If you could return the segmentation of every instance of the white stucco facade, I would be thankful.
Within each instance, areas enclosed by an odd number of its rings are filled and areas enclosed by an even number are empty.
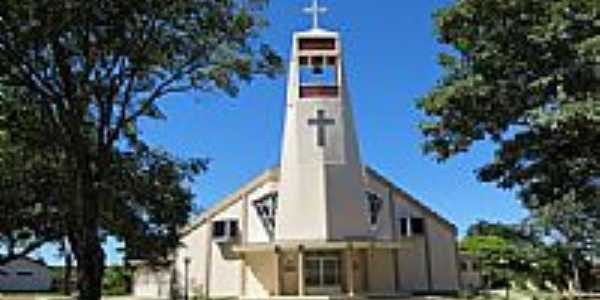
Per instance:
[[[441,293],[456,292],[460,286],[456,246],[456,227],[368,166],[364,165],[360,157],[351,104],[345,79],[342,40],[337,32],[314,29],[294,34],[290,59],[284,130],[280,166],[266,171],[204,213],[184,229],[182,245],[173,256],[174,263],[170,267],[172,289],[181,294],[248,299],[331,297],[361,298],[402,295],[414,293]],[[139,273],[150,272],[140,266]],[[146,287],[138,289],[145,292],[153,289]]]
[[[251,205],[252,201],[277,189],[280,171],[276,168],[266,172],[206,213],[190,227],[176,256],[175,270],[177,274],[179,294],[183,293],[185,260],[189,260],[188,271],[189,294],[208,295],[215,297],[234,297],[250,299],[264,299],[278,295],[288,296],[298,294],[298,270],[288,270],[298,266],[298,250],[304,241],[290,242],[292,249],[282,250],[279,258],[275,250],[276,242],[271,242],[255,210]],[[406,193],[386,180],[374,170],[366,167],[362,171],[364,187],[387,197],[380,214],[380,223],[373,231],[373,240],[386,241],[397,241],[397,249],[357,246],[354,255],[357,268],[354,275],[357,294],[365,295],[418,294],[456,292],[459,288],[459,273],[455,243],[456,231],[452,225]],[[240,219],[241,236],[234,244],[220,244],[211,240],[210,227],[217,220]],[[426,233],[402,237],[398,223],[399,216],[423,217],[426,225]],[[142,283],[142,287],[134,289],[138,296],[151,297],[159,290],[164,294],[164,289]],[[253,251],[242,252],[244,245],[254,245]],[[335,250],[343,254],[347,245],[341,248],[337,246]],[[306,240],[305,244],[309,247],[318,241]],[[280,242],[281,249],[288,247],[286,243]],[[324,243],[323,249],[332,248]],[[142,273],[150,270],[140,269]],[[265,248],[257,250],[259,246]]]

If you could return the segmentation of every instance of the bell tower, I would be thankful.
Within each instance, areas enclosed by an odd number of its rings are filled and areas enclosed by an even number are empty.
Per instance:
[[[275,239],[281,241],[307,240],[328,241],[362,238],[368,236],[368,222],[362,175],[362,171],[351,106],[344,73],[342,54],[342,45],[339,33],[320,29],[318,23],[318,16],[327,10],[315,4],[305,10],[313,14],[313,29],[294,34],[287,90],[287,107],[281,159],[281,174]]]

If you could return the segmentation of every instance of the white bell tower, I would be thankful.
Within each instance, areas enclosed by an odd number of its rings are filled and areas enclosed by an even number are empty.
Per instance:
[[[338,33],[320,29],[318,23],[318,15],[327,11],[315,0],[314,5],[305,10],[313,14],[313,28],[309,31],[294,33],[293,46],[289,70],[286,119],[281,162],[281,173],[275,239],[281,241],[313,240],[320,241],[332,241],[364,238],[368,236],[368,219],[363,185],[361,165],[350,102],[345,80],[342,57],[342,44]]]

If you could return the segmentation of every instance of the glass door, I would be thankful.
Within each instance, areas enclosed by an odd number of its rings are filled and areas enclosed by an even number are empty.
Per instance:
[[[317,255],[307,256],[305,263],[305,279],[307,291],[310,294],[332,294],[341,293],[340,274],[340,258],[336,255],[325,255],[319,256]]]

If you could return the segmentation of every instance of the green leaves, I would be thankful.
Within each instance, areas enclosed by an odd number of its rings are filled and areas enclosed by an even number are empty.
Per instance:
[[[469,227],[467,235],[460,243],[460,250],[464,253],[477,258],[482,267],[482,272],[489,279],[488,286],[495,286],[499,283],[505,284],[504,280],[508,274],[512,281],[532,281],[540,287],[544,287],[549,282],[561,288],[565,288],[564,275],[569,269],[566,249],[557,244],[549,244],[545,242],[545,236],[539,232],[539,228],[531,224],[511,224],[489,223],[481,221]]]
[[[0,242],[12,242],[14,233],[24,228],[31,231],[39,243],[31,243],[31,250],[50,240],[67,236],[79,261],[81,298],[97,299],[103,254],[99,243],[108,233],[124,240],[131,249],[150,258],[163,256],[178,243],[177,229],[186,222],[192,209],[189,185],[192,179],[206,168],[206,160],[181,160],[147,145],[137,129],[141,118],[166,119],[159,103],[169,95],[187,92],[220,92],[228,96],[236,96],[241,85],[260,75],[275,76],[283,69],[281,59],[269,46],[261,43],[257,36],[266,23],[262,14],[266,0],[230,0],[216,1],[194,0],[173,1],[153,0],[136,1],[134,6],[128,1],[24,0],[0,0],[0,84],[3,94],[0,98],[0,132],[6,132],[6,142],[0,141],[0,164],[6,164],[6,168],[0,168],[0,182],[5,188],[0,190],[0,220],[13,217],[8,200],[21,203],[24,218],[14,223],[2,222]],[[42,210],[33,212],[32,205],[42,203]]]
[[[584,256],[590,255],[590,248],[598,249],[598,244],[590,242],[598,239],[600,214],[600,57],[600,3],[595,0],[562,0],[556,1],[534,0],[462,0],[436,13],[438,40],[454,49],[450,52],[441,54],[439,61],[446,73],[429,94],[419,99],[417,105],[427,117],[420,125],[425,138],[424,151],[443,161],[468,150],[477,142],[489,142],[496,146],[495,154],[478,171],[478,179],[484,182],[493,182],[503,189],[516,189],[525,207],[553,233],[552,239],[559,242],[556,249],[545,245],[527,246],[536,259],[513,257],[537,264],[540,268],[528,271],[559,278],[565,272],[566,252]],[[513,243],[512,239],[493,234],[489,236],[470,237],[463,243],[467,250],[486,253],[488,259],[503,251],[515,254],[500,238]],[[545,253],[556,256],[547,259]]]
[[[600,26],[597,21],[600,7],[595,0],[575,1],[571,0],[551,1],[532,0],[520,1],[490,0],[465,0],[456,3],[438,12],[435,16],[439,41],[452,47],[454,51],[440,55],[440,64],[445,70],[444,76],[429,94],[418,100],[418,106],[427,116],[420,127],[425,136],[424,150],[443,161],[461,152],[469,151],[474,143],[488,141],[497,145],[497,154],[479,170],[479,178],[484,181],[495,182],[502,188],[519,188],[524,204],[531,207],[563,199],[563,195],[574,189],[586,199],[591,199],[590,194],[596,195],[600,187],[589,183],[600,176],[600,153],[596,149],[600,148],[600,124],[597,111],[600,104],[599,47]]]

